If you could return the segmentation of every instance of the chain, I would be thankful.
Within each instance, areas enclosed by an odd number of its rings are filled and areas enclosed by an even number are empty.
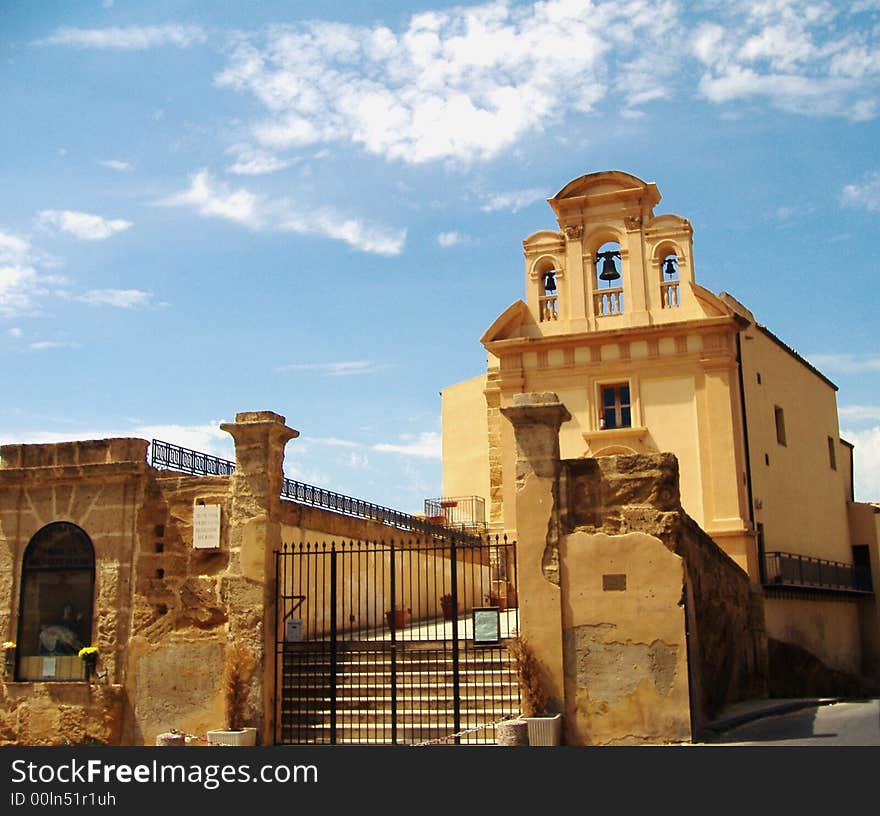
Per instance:
[[[509,720],[518,719],[522,716],[519,713],[510,715],[492,723],[479,726],[424,742],[413,743],[411,747],[420,747],[443,743],[449,740],[453,739],[487,729],[495,727]]]

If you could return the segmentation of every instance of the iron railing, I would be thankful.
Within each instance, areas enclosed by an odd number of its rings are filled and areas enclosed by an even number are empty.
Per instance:
[[[450,743],[493,744],[494,723],[517,714],[520,704],[515,668],[504,641],[518,634],[515,543],[496,536],[492,539],[358,542],[285,544],[276,554],[276,744],[420,744],[437,739]],[[475,623],[487,617],[498,624],[493,637]]]
[[[350,516],[369,519],[394,528],[434,536],[439,535],[444,536],[450,533],[442,525],[390,508],[294,480],[285,478],[282,485],[281,498],[329,510]],[[153,467],[184,472],[192,475],[231,476],[235,470],[234,462],[159,440],[153,438],[150,449],[150,463]]]
[[[764,557],[765,576],[764,583],[766,587],[790,587],[861,593],[872,593],[872,581],[869,567],[790,553],[776,551],[766,553]]]
[[[485,532],[487,527],[485,513],[485,500],[478,496],[464,496],[462,497],[446,497],[426,499],[424,503],[424,510],[426,518],[430,521],[449,528]]]

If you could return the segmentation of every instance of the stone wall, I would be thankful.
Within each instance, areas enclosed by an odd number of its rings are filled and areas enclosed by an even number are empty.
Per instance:
[[[603,457],[560,461],[558,431],[570,415],[554,393],[517,395],[502,413],[513,425],[517,451],[515,507],[521,606],[521,632],[540,660],[551,700],[566,716],[566,740],[571,744],[638,744],[688,740],[724,705],[747,698],[766,696],[767,657],[761,594],[753,594],[748,577],[681,509],[676,458],[670,454]]]
[[[673,454],[606,456],[601,458],[565,461],[568,502],[563,510],[564,524],[571,530],[601,532],[614,536],[637,530],[655,537],[682,560],[686,579],[679,602],[687,609],[689,620],[690,674],[695,706],[692,715],[697,726],[734,701],[767,696],[767,648],[763,610],[763,596],[750,584],[747,574],[681,509],[678,490],[678,465]]]
[[[147,440],[119,439],[39,445],[11,445],[0,448],[0,631],[4,640],[16,641],[23,553],[33,536],[48,523],[67,520],[83,528],[95,547],[95,574],[92,643],[100,650],[96,677],[91,683],[51,681],[15,682],[8,676],[0,686],[0,744],[44,745],[96,741],[110,744],[153,745],[157,735],[173,728],[199,736],[226,725],[221,680],[228,643],[244,642],[259,663],[250,681],[246,724],[258,727],[262,743],[272,741],[275,715],[273,703],[275,638],[274,550],[306,540],[384,541],[396,532],[386,525],[280,499],[285,444],[298,434],[273,412],[244,412],[223,427],[235,438],[237,469],[232,477],[199,477],[152,469],[146,462]],[[201,504],[221,506],[219,547],[193,548],[194,507]]]

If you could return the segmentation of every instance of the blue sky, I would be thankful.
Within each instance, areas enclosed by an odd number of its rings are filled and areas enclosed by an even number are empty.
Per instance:
[[[876,250],[880,229],[880,2],[696,2],[642,0],[467,3],[135,2],[100,0],[23,2],[0,0],[0,183],[0,350],[6,385],[0,408],[0,441],[36,441],[121,435],[152,436],[232,458],[231,441],[216,425],[243,410],[275,410],[302,434],[287,447],[286,470],[294,478],[412,512],[440,491],[440,388],[482,372],[486,354],[477,340],[500,312],[523,294],[522,238],[556,224],[546,199],[584,173],[617,168],[658,184],[663,197],[655,212],[680,214],[693,222],[696,279],[713,291],[728,291],[752,309],[758,319],[838,383],[842,436],[856,444],[857,499],[880,500],[880,366]]]

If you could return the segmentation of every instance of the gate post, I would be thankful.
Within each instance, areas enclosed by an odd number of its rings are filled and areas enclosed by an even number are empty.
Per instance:
[[[552,685],[551,696],[560,711],[564,700],[562,601],[559,570],[559,475],[561,470],[559,440],[559,428],[571,415],[554,392],[514,394],[511,406],[499,409],[513,426],[516,444],[516,488],[514,514],[517,537],[517,574],[521,632],[545,667]]]
[[[276,652],[276,606],[273,552],[281,548],[281,527],[279,517],[280,494],[283,481],[284,448],[288,441],[299,436],[299,432],[286,426],[284,417],[269,411],[237,412],[234,422],[221,424],[221,429],[231,434],[235,444],[236,470],[230,478],[229,529],[230,555],[238,557],[230,560],[229,572],[221,584],[221,593],[227,610],[229,640],[241,640],[249,646],[257,659],[258,668],[251,682],[257,686],[261,709],[250,716],[258,728],[261,745],[273,742],[275,710],[273,698]]]

